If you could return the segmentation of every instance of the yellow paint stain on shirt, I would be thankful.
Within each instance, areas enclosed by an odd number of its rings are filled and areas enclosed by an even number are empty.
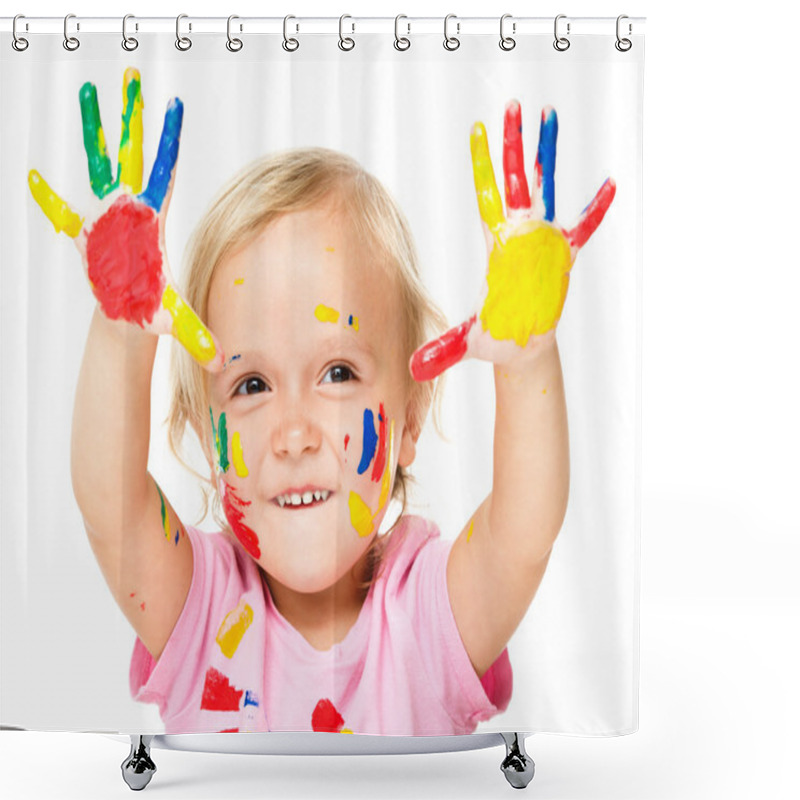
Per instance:
[[[361,538],[371,535],[373,529],[372,514],[370,508],[356,492],[351,491],[349,498],[349,506],[352,525]]]
[[[466,541],[469,542],[474,530],[474,519],[470,520],[470,525],[467,534]]]
[[[213,360],[216,355],[216,348],[211,334],[190,306],[184,302],[172,286],[168,284],[164,290],[162,298],[162,304],[170,313],[173,319],[173,335],[187,350],[193,358],[201,364],[207,364]]]
[[[354,733],[351,729],[347,728],[343,728],[340,732],[340,733],[345,734],[352,734]]]
[[[332,308],[319,303],[315,310],[315,316],[319,321],[336,323],[339,318],[339,312]]]
[[[243,453],[239,432],[235,431],[231,439],[232,458],[236,473],[240,478],[244,478],[248,476],[249,472],[244,462]]]
[[[247,629],[253,621],[254,613],[252,608],[242,599],[236,607],[226,615],[217,633],[216,640],[223,654],[229,659],[233,657]]]
[[[480,315],[484,328],[497,340],[513,340],[523,348],[531,335],[541,335],[552,329],[560,318],[568,288],[571,254],[569,246],[563,234],[552,226],[538,221],[532,221],[504,244],[497,241],[490,255],[487,277],[488,293]]]

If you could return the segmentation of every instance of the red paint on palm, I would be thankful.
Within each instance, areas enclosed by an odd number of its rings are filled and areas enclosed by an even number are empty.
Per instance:
[[[241,698],[244,690],[238,690],[231,686],[229,678],[213,667],[209,667],[206,673],[201,705],[201,709],[220,711],[238,711]]]
[[[318,732],[330,732],[339,733],[344,725],[344,720],[333,704],[329,699],[321,699],[317,704],[312,714],[312,730]]]
[[[451,329],[441,336],[417,349],[411,357],[410,366],[411,373],[415,380],[419,382],[432,379],[450,367],[462,360],[467,350],[467,335],[475,322],[477,315],[473,315],[470,319],[458,326]]]
[[[243,507],[250,505],[250,501],[246,501],[239,497],[231,487],[225,484],[221,494],[224,513],[234,533],[247,552],[256,560],[260,557],[260,544],[256,534],[244,521],[244,512]]]
[[[104,313],[110,319],[122,319],[143,326],[151,322],[160,305],[166,280],[163,271],[163,260],[159,244],[158,218],[154,209],[123,193],[95,223],[88,234],[86,248],[89,281]]]

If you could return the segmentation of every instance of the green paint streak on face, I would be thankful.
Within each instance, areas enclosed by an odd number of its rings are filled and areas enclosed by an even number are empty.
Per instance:
[[[219,426],[216,426],[214,418],[213,409],[210,409],[213,439],[217,457],[217,463],[221,471],[227,472],[230,466],[228,455],[227,421],[225,411],[220,415]]]

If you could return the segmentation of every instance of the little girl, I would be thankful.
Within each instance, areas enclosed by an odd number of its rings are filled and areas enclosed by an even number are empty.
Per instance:
[[[554,222],[553,191],[556,121],[553,110],[543,112],[533,198],[528,191],[523,164],[519,105],[511,102],[506,111],[504,157],[508,219],[495,184],[484,127],[477,123],[471,137],[475,183],[490,256],[486,285],[475,316],[425,345],[446,326],[422,286],[407,222],[384,188],[349,157],[314,147],[256,160],[233,178],[198,224],[188,255],[185,297],[176,290],[165,256],[164,227],[175,171],[182,116],[180,100],[169,103],[156,162],[146,189],[142,191],[141,87],[136,69],[125,73],[123,126],[117,179],[113,180],[94,87],[86,83],[80,94],[91,186],[102,202],[93,220],[83,220],[32,170],[30,189],[53,224],[76,239],[98,304],[89,332],[75,401],[72,460],[73,486],[90,542],[114,597],[137,633],[129,677],[134,700],[158,703],[167,733],[296,730],[404,735],[464,734],[507,707],[511,694],[511,671],[506,646],[540,584],[566,509],[569,479],[566,407],[555,333],[575,255],[602,219],[615,190],[608,180],[571,232]],[[496,407],[493,488],[454,541],[442,539],[433,523],[403,512],[387,534],[377,535],[391,498],[405,499],[405,485],[438,373],[467,356],[494,362]],[[204,446],[221,532],[209,534],[184,525],[147,469],[152,370],[159,333],[171,333],[184,346],[174,351],[169,437],[177,451],[188,423]]]

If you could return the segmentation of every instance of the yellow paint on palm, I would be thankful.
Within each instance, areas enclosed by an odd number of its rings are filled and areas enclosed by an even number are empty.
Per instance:
[[[229,659],[233,657],[247,629],[253,621],[254,615],[253,610],[244,600],[240,600],[239,605],[226,615],[217,633],[216,641],[224,655]]]
[[[28,179],[29,187],[32,195],[46,216],[54,226],[56,232],[64,232],[72,238],[76,238],[82,229],[83,219],[60,196],[53,191],[37,170],[33,169],[29,172]]]
[[[331,307],[328,307],[320,303],[315,310],[315,315],[318,321],[335,323],[339,320],[339,312]]]
[[[371,510],[361,497],[356,492],[350,491],[349,504],[351,523],[361,538],[371,535],[373,528],[372,515]]]
[[[491,231],[494,232],[505,222],[502,199],[497,187],[490,155],[487,136],[484,125],[479,122],[473,126],[470,139],[474,180],[480,215]]]
[[[142,152],[143,132],[142,116],[143,104],[140,74],[137,69],[130,67],[124,72],[122,101],[123,105],[122,130],[120,139],[119,156],[120,184],[133,193],[141,193],[143,177],[143,156]]]
[[[249,472],[244,462],[243,453],[239,432],[237,431],[233,434],[231,442],[232,458],[236,473],[239,477],[243,478],[248,476]]]
[[[560,318],[568,287],[571,264],[571,251],[563,233],[545,222],[530,221],[515,235],[509,238],[503,245],[496,243],[490,255],[487,277],[488,293],[480,315],[484,330],[488,330],[495,340],[513,340],[523,348],[531,335],[541,335],[552,329]]]
[[[216,355],[216,348],[211,334],[193,310],[185,303],[172,286],[168,284],[164,290],[162,301],[163,307],[169,311],[173,319],[173,335],[187,350],[193,358],[201,364],[207,364],[213,360]]]

